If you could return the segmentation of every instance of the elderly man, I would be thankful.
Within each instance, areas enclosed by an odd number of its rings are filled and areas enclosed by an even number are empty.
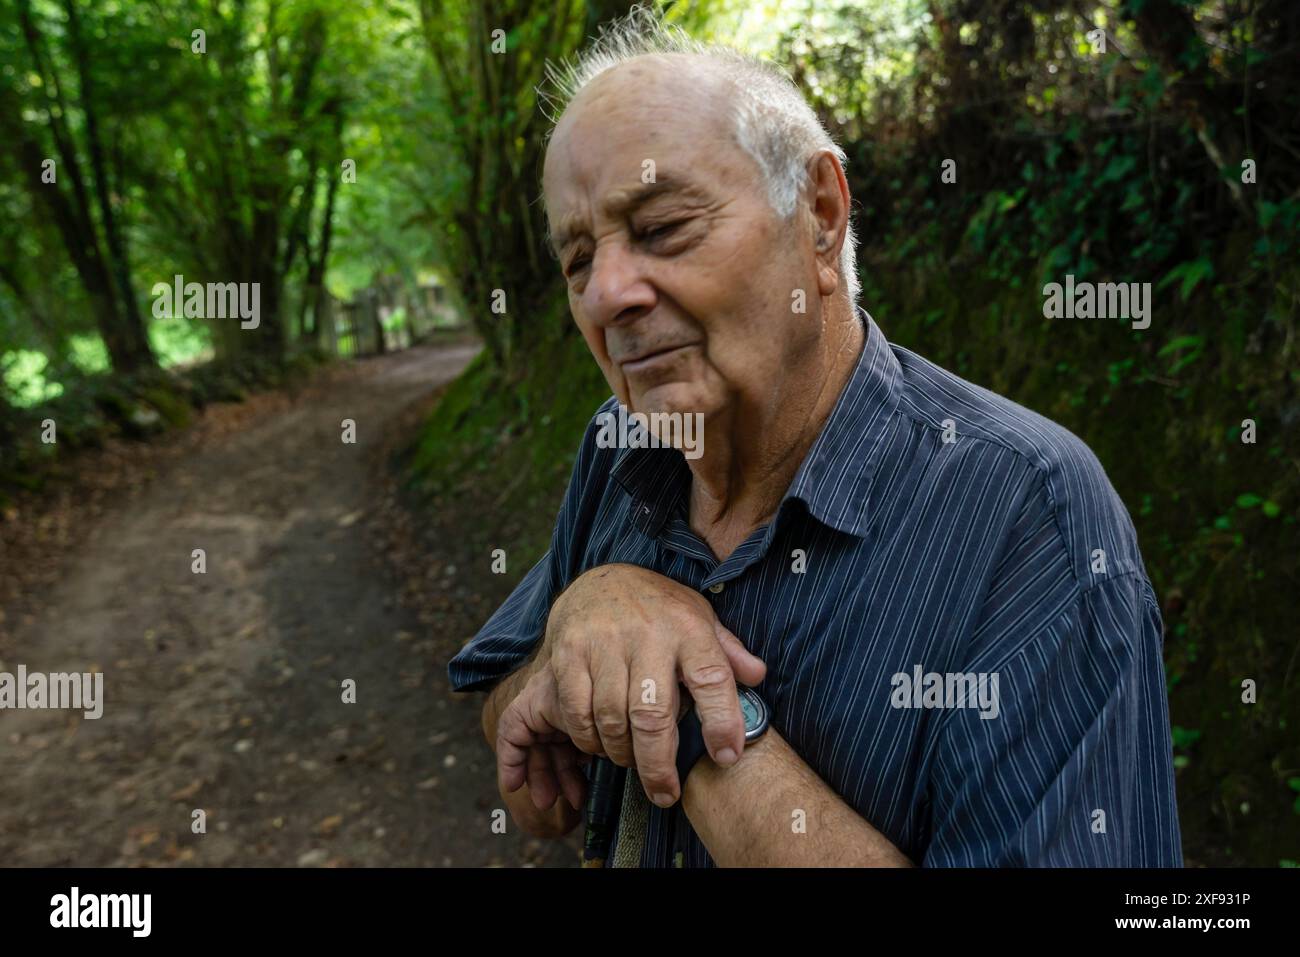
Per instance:
[[[518,824],[533,834],[561,836],[580,822],[592,754],[629,769],[614,859],[632,865],[1181,866],[1158,608],[1127,513],[1090,449],[1063,428],[890,343],[858,303],[844,158],[792,84],[775,69],[730,50],[696,45],[639,11],[605,33],[559,80],[561,113],[548,146],[542,188],[573,317],[615,394],[600,410],[701,415],[703,453],[689,459],[673,447],[602,448],[595,418],[582,444],[548,552],[449,667],[457,690],[484,690],[483,731],[496,750],[502,795]]]

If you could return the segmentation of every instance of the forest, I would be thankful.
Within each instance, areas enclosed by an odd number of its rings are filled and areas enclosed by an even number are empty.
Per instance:
[[[50,543],[36,518],[110,449],[142,449],[192,430],[213,408],[245,405],[416,347],[473,348],[386,451],[401,491],[446,550],[439,568],[461,566],[509,541],[509,575],[474,586],[471,607],[491,609],[544,550],[584,426],[609,391],[570,317],[562,274],[548,251],[539,177],[550,125],[545,67],[565,59],[631,3],[601,0],[0,0],[0,544],[1,602],[13,626],[25,584],[16,557]],[[1131,513],[1162,610],[1180,812],[1188,864],[1295,867],[1300,859],[1300,636],[1289,600],[1299,586],[1300,416],[1300,5],[1284,0],[679,0],[665,14],[695,37],[740,45],[785,67],[847,153],[863,304],[893,341],[1065,425],[1094,449]],[[1148,311],[1075,310],[1074,289],[1087,286]],[[1052,283],[1063,300],[1053,315],[1043,305]]]

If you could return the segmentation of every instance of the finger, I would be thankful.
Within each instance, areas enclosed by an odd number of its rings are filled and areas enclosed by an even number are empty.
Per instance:
[[[734,634],[717,622],[715,628],[718,640],[726,656],[738,683],[751,687],[756,686],[762,682],[766,674],[766,665],[762,660],[752,654]]]
[[[538,737],[528,725],[525,714],[525,705],[517,698],[499,718],[496,752],[499,784],[504,793],[512,793],[525,784],[527,779],[527,762],[530,751],[538,742]]]
[[[581,810],[585,801],[586,789],[586,779],[578,763],[580,757],[591,757],[580,752],[570,743],[550,746],[552,764],[564,797],[575,811]]]
[[[715,762],[724,767],[735,763],[742,751],[744,743],[744,726],[736,691],[736,679],[729,660],[715,635],[695,633],[684,640],[679,651],[682,682],[690,692],[700,719],[702,734],[709,753]]]
[[[628,726],[627,699],[628,675],[626,661],[606,655],[594,663],[592,676],[594,720],[600,737],[600,750],[616,764],[623,767],[631,767],[633,760],[633,750]]]
[[[533,804],[539,811],[545,811],[553,807],[560,793],[558,784],[552,768],[550,750],[552,746],[540,745],[529,750],[527,764],[528,789]]]
[[[648,797],[660,807],[670,807],[681,794],[676,772],[678,688],[676,678],[676,649],[668,643],[652,643],[638,648],[629,671],[630,683],[627,692],[627,704],[636,770]]]
[[[536,747],[543,744],[558,732],[552,720],[556,707],[552,699],[553,681],[532,678],[524,689],[508,706],[498,721],[497,752],[498,777],[503,793],[512,793],[528,781],[528,755]]]
[[[601,748],[601,741],[593,715],[593,695],[589,661],[575,660],[570,662],[566,659],[560,668],[555,667],[558,705],[563,726],[576,747],[588,753],[593,753]]]

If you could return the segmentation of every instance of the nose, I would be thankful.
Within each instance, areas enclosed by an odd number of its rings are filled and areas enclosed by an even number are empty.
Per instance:
[[[598,246],[593,256],[587,283],[583,293],[583,306],[592,322],[602,327],[608,327],[633,320],[653,308],[657,294],[645,274],[641,257],[636,254],[621,240],[611,240]]]

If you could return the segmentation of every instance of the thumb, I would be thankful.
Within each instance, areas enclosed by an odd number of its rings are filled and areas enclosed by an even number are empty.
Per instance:
[[[764,662],[749,652],[735,635],[719,623],[715,623],[715,632],[736,678],[739,683],[751,687],[760,683],[765,676],[766,666]]]

